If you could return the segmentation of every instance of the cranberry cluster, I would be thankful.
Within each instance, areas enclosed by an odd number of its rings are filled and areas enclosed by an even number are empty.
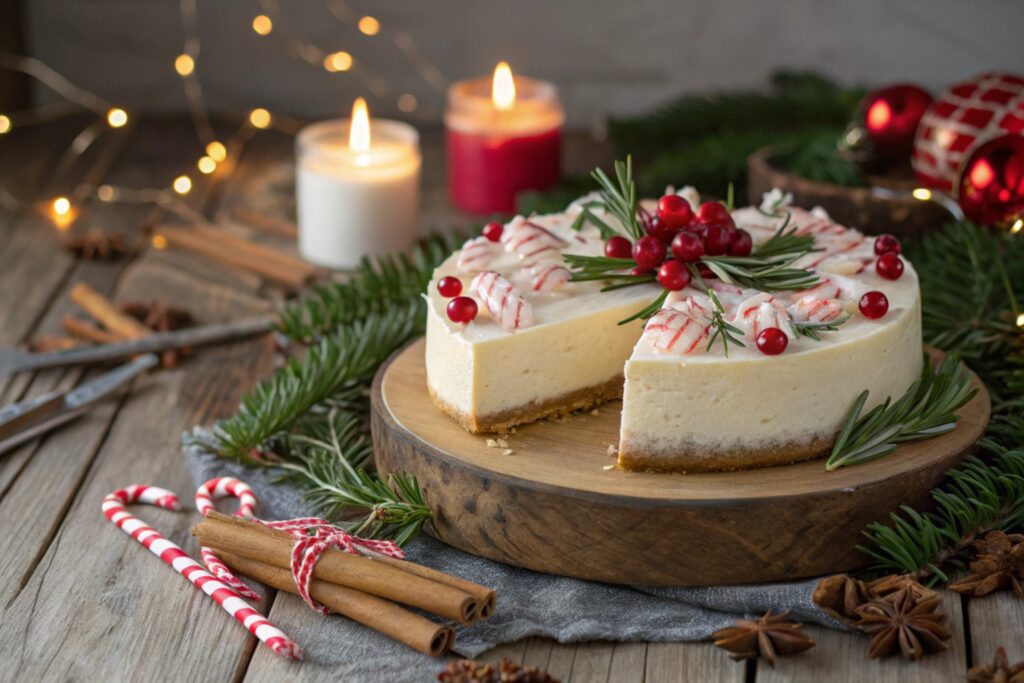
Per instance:
[[[874,244],[874,252],[878,256],[875,266],[876,272],[883,278],[890,280],[897,280],[903,275],[904,265],[899,255],[901,251],[901,244],[895,236],[884,234],[877,237]]]
[[[642,211],[641,218],[646,235],[632,243],[623,236],[610,237],[605,244],[605,255],[612,258],[632,258],[636,265],[630,272],[637,275],[656,274],[658,282],[666,289],[673,291],[681,290],[691,283],[691,274],[685,264],[697,262],[702,256],[749,256],[753,246],[750,234],[736,226],[726,207],[718,202],[704,202],[695,213],[686,199],[677,195],[665,195],[658,202],[656,216]],[[712,277],[710,271],[701,268],[701,276]]]
[[[437,281],[437,290],[443,297],[451,299],[446,308],[447,315],[452,322],[465,324],[474,320],[478,312],[478,305],[473,298],[466,296],[460,296],[463,286],[461,280],[452,276],[446,276]]]

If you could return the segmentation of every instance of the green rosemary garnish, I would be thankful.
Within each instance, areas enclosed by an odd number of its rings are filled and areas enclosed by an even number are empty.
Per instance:
[[[741,338],[743,331],[724,320],[724,309],[714,290],[706,289],[707,293],[713,305],[712,318],[712,326],[714,330],[710,336],[706,350],[710,350],[717,339],[722,339],[724,356],[728,357],[728,345],[730,341],[740,347],[746,347]]]
[[[870,393],[866,390],[860,394],[850,411],[826,464],[827,470],[869,461],[890,454],[900,443],[930,438],[954,430],[959,417],[955,412],[973,398],[977,391],[970,388],[971,376],[956,356],[949,356],[933,369],[930,358],[926,355],[922,374],[896,402],[890,403],[890,397],[863,415],[860,414]]]
[[[838,331],[838,328],[850,319],[850,315],[846,315],[828,322],[796,321],[790,320],[790,327],[795,334],[809,338],[816,341],[821,341],[820,333]]]

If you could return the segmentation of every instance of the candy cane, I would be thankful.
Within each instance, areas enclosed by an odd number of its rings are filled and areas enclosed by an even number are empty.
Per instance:
[[[125,506],[132,503],[144,503],[172,510],[179,509],[178,497],[172,492],[156,487],[141,485],[134,485],[112,492],[103,499],[102,508],[105,517],[123,531],[136,540],[196,586],[247,628],[249,632],[279,655],[298,660],[302,658],[301,648],[225,585],[203,569],[201,565],[184,552],[181,548],[126,511]]]
[[[209,480],[199,487],[195,496],[196,508],[204,518],[208,512],[214,509],[214,501],[226,497],[235,497],[240,501],[236,515],[245,518],[253,518],[257,501],[251,488],[240,480],[229,477],[217,477]],[[259,600],[260,596],[234,575],[228,567],[217,557],[212,549],[203,546],[200,550],[201,557],[206,567],[214,576],[236,592],[240,597]]]

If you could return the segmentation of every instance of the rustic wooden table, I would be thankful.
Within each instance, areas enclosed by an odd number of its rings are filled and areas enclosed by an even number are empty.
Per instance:
[[[106,493],[132,482],[152,483],[186,494],[192,487],[179,452],[182,431],[232,414],[242,392],[272,371],[273,351],[269,337],[203,350],[173,370],[161,371],[137,382],[129,397],[104,403],[78,422],[0,457],[0,680],[232,680],[332,680],[334,672],[311,661],[291,665],[260,648],[229,617],[102,518],[99,501]],[[190,308],[206,323],[272,309],[283,294],[254,278],[185,253],[145,247],[132,259],[105,263],[77,260],[60,248],[58,231],[33,203],[16,208],[10,195],[35,203],[69,191],[81,180],[137,187],[165,186],[198,158],[194,132],[185,120],[151,120],[109,135],[69,170],[58,163],[59,154],[89,120],[72,118],[0,136],[0,345],[15,346],[42,334],[59,332],[61,317],[73,309],[66,294],[75,283],[86,282],[116,300],[165,298]],[[510,658],[572,681],[915,681],[962,680],[968,663],[990,660],[997,645],[1005,645],[1012,661],[1024,659],[1024,603],[1007,593],[969,601],[947,592],[944,598],[954,636],[950,651],[917,663],[867,660],[864,638],[812,627],[818,647],[773,669],[761,663],[736,664],[708,643],[559,643],[531,638],[495,649],[480,659]],[[238,164],[196,184],[187,201],[210,218],[225,219],[241,201],[259,207],[275,177],[287,181],[292,141],[282,134],[264,133],[252,140]],[[152,207],[96,202],[85,203],[75,230],[96,227],[121,231],[133,241],[144,223],[163,220]],[[425,146],[426,228],[441,228],[469,222],[447,210],[442,188],[442,159],[438,138],[427,136]],[[318,617],[291,595],[271,594],[260,606],[301,638],[310,651],[343,643],[314,643]],[[81,370],[59,370],[0,379],[0,404],[80,382]],[[195,516],[147,509],[146,517],[186,549],[197,551],[188,531]],[[601,152],[589,145],[571,144],[568,162],[576,169],[586,168]],[[257,232],[252,238],[292,248],[284,239]]]

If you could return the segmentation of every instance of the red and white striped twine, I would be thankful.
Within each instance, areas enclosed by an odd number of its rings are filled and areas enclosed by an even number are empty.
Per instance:
[[[239,504],[236,515],[245,518],[253,518],[257,500],[251,488],[240,480],[230,477],[217,477],[209,480],[200,486],[195,495],[195,505],[200,514],[205,517],[209,511],[214,509],[214,501],[227,497],[238,498]],[[260,596],[237,577],[216,555],[212,549],[202,546],[200,553],[204,564],[211,573],[241,597],[259,601]]]
[[[285,634],[270,623],[267,619],[238,596],[232,589],[203,569],[201,565],[188,555],[178,546],[165,538],[139,519],[127,512],[124,506],[134,503],[149,504],[171,510],[179,509],[178,497],[172,492],[156,487],[141,485],[133,485],[108,494],[103,500],[102,509],[106,518],[149,550],[187,579],[246,627],[248,631],[279,655],[296,660],[302,659],[302,649]]]
[[[365,539],[354,536],[320,518],[312,517],[261,523],[270,528],[286,531],[297,539],[291,558],[291,571],[301,597],[313,609],[322,614],[327,614],[329,610],[312,599],[309,593],[309,587],[315,566],[323,552],[330,548],[336,548],[354,554],[370,555],[374,553],[402,559],[404,554],[400,547],[391,541]]]

